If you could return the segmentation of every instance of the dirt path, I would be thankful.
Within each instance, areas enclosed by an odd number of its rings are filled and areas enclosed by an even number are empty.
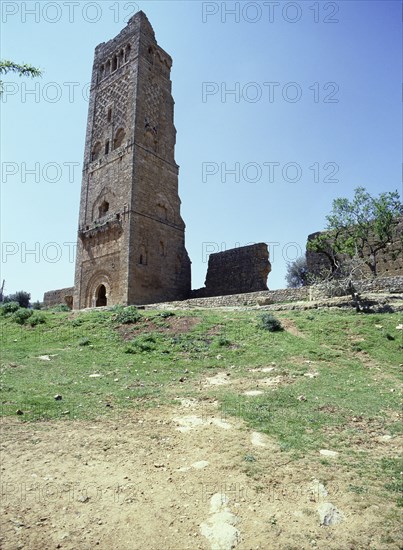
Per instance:
[[[358,495],[348,491],[347,486],[354,481],[338,464],[340,457],[327,457],[335,466],[321,466],[319,453],[294,461],[266,436],[247,429],[239,419],[221,416],[215,403],[179,398],[177,406],[135,412],[120,418],[89,423],[66,421],[23,424],[14,419],[2,420],[2,513],[0,547],[4,549],[88,549],[92,548],[128,550],[241,549],[320,549],[399,548],[381,541],[384,526],[375,494]]]

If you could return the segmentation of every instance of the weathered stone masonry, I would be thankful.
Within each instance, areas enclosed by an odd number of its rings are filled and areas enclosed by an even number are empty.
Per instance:
[[[204,288],[191,291],[190,261],[185,248],[185,225],[181,217],[178,190],[178,168],[174,156],[176,133],[173,121],[174,102],[172,97],[170,74],[173,59],[157,44],[152,26],[143,12],[137,12],[115,38],[96,47],[92,74],[81,192],[75,282],[75,287],[45,292],[44,301],[47,306],[65,303],[77,309],[107,305],[147,304],[192,298],[192,305],[204,299],[210,304],[250,303],[258,298],[266,302],[304,299],[323,292],[321,287],[267,291],[267,277],[271,267],[266,243],[261,243],[210,255]],[[380,258],[379,273],[385,275],[400,275],[403,271],[401,255],[392,260],[389,255]],[[308,253],[307,258],[310,271],[317,272],[323,264],[323,255]],[[403,223],[399,224],[396,235],[400,238]],[[397,239],[389,250],[397,250]]]
[[[44,297],[44,303],[47,307],[51,307],[57,305],[64,304],[71,308],[73,307],[74,287],[67,288],[45,292]]]
[[[403,255],[401,249],[402,245],[403,223],[403,219],[399,219],[394,228],[392,241],[388,247],[386,252],[379,251],[377,266],[378,276],[389,277],[403,275]],[[330,270],[330,262],[324,253],[318,253],[307,250],[306,254],[307,264],[309,272],[319,276],[321,272]],[[323,233],[317,232],[308,236],[308,242]],[[364,274],[370,275],[370,268],[364,266]],[[365,255],[369,256],[369,251],[365,251]]]
[[[174,158],[176,132],[173,122],[174,102],[171,93],[170,72],[173,60],[156,42],[153,29],[144,13],[139,11],[115,38],[96,47],[93,67],[86,138],[80,208],[74,295],[74,309],[117,304],[143,304],[185,299],[191,296],[190,261],[185,248],[185,225],[180,214],[180,200],[178,194],[178,167]],[[208,296],[267,290],[267,276],[271,268],[266,244],[260,244],[210,255],[205,288],[194,291],[191,295]],[[46,292],[44,299],[47,306],[65,302],[66,291],[62,290]]]
[[[250,245],[212,254],[209,257],[208,268],[204,288],[192,291],[191,298],[201,297],[229,295],[248,292],[267,290],[267,278],[271,268],[267,244],[263,243]]]
[[[170,75],[172,59],[156,42],[153,29],[144,13],[139,11],[115,38],[97,46],[93,65],[86,140],[80,210],[75,282],[74,305],[76,309],[102,305],[150,303],[168,299],[186,298],[190,291],[190,263],[184,244],[185,226],[180,214],[180,200],[178,194],[178,167],[174,158],[176,132],[173,122],[173,105]]]

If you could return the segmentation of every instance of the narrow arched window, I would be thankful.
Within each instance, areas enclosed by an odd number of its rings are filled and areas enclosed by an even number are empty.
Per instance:
[[[143,245],[142,244],[140,248],[139,261],[139,265],[147,265],[147,250],[145,246]]]
[[[94,161],[98,159],[100,155],[101,151],[101,144],[100,142],[96,142],[93,148],[91,155],[91,161]]]
[[[126,48],[125,55],[125,62],[128,62],[129,58],[130,58],[131,48],[130,44],[128,44]]]
[[[119,128],[116,133],[115,136],[114,140],[113,149],[116,149],[120,147],[123,143],[125,136],[125,132],[123,128]]]
[[[100,206],[99,209],[99,217],[103,217],[109,210],[109,204],[105,199]]]

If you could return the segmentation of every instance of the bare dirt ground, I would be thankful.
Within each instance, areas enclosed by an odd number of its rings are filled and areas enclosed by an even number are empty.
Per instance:
[[[136,411],[118,418],[93,422],[69,421],[22,423],[14,419],[4,419],[2,425],[2,511],[0,545],[2,549],[99,549],[161,550],[298,549],[318,548],[323,549],[399,548],[398,537],[386,538],[387,517],[396,514],[395,502],[380,504],[376,491],[358,494],[347,489],[360,484],[343,461],[343,455],[325,456],[318,450],[297,460],[281,451],[274,440],[248,429],[236,415],[223,417],[216,404],[204,396],[202,391],[199,399],[178,399],[176,406]],[[392,456],[398,456],[399,446],[395,439],[380,438],[373,442],[373,451]],[[324,466],[320,459],[331,463]]]

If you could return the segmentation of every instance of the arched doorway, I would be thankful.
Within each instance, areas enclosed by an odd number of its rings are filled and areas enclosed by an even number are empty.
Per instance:
[[[100,307],[108,305],[107,304],[106,288],[105,285],[101,284],[98,288],[96,292],[96,307]]]

